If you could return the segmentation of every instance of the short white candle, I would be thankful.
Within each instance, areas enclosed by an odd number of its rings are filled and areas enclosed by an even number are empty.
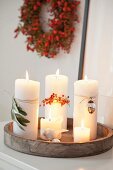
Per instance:
[[[90,141],[90,128],[89,128],[84,127],[84,125],[83,120],[81,123],[81,127],[75,127],[74,130],[74,142],[77,143],[82,143]]]
[[[52,75],[47,75],[45,81],[45,96],[46,98],[50,97],[53,93],[59,95],[57,96],[62,97],[62,95],[63,95],[67,96],[68,92],[68,77],[63,75],[60,75],[59,72],[59,68],[56,72],[56,74]],[[65,129],[67,129],[67,104],[66,104],[62,106],[61,105],[60,103],[54,103],[50,105],[49,104],[45,106],[45,117],[48,118],[49,116],[50,109],[52,110],[52,114],[55,119],[59,119],[59,118],[63,120],[62,128]]]
[[[91,140],[92,140],[96,139],[97,135],[97,112],[98,94],[98,81],[94,80],[84,79],[86,80],[80,80],[75,82],[74,85],[74,116],[73,114],[74,122],[74,127],[79,127],[81,123],[81,120],[84,119],[84,121],[85,127],[90,128],[91,134]],[[93,108],[94,106],[95,108],[93,113],[89,113],[88,109],[90,106],[91,104]],[[91,101],[92,102],[93,100],[93,103],[88,102]],[[91,100],[92,97],[92,100]]]
[[[30,139],[36,140],[37,139],[38,131],[38,121],[39,103],[39,99],[40,87],[40,83],[36,81],[29,80],[29,77],[27,71],[26,74],[26,79],[17,79],[15,82],[15,94],[14,98],[15,98],[18,104],[27,114],[26,118],[31,122],[29,123],[28,123],[26,127],[22,127],[24,128],[24,130],[20,129],[16,122],[13,123],[13,129],[14,133],[20,136],[25,138]],[[28,101],[29,102],[24,102],[24,101]],[[33,103],[31,102],[34,101]]]

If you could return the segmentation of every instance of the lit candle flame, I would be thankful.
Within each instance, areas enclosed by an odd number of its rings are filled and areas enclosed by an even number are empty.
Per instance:
[[[59,69],[57,69],[56,74],[58,77],[59,73]]]
[[[26,78],[27,82],[29,79],[29,75],[27,69],[26,71]]]
[[[86,80],[88,80],[88,76],[86,74],[84,78]]]
[[[57,99],[54,99],[53,103],[57,103]]]
[[[84,128],[84,121],[82,119],[81,123],[81,127]]]

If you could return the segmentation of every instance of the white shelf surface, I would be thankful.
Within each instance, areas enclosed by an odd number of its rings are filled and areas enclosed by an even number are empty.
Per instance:
[[[21,153],[13,150],[4,145],[4,134],[3,129],[6,122],[2,122],[1,124],[0,122],[0,170],[5,170],[9,169],[14,170],[113,170],[113,149],[110,150],[105,153],[95,156],[80,158],[65,158],[67,159],[61,158],[50,158],[34,156]]]

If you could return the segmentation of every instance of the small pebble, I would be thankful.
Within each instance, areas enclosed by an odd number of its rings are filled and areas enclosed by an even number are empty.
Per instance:
[[[60,140],[58,139],[53,139],[52,142],[60,143]]]

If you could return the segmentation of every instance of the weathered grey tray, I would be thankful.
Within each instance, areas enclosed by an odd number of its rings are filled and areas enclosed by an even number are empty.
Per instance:
[[[103,125],[98,123],[98,133],[97,138],[96,140],[85,143],[74,143],[73,140],[72,134],[73,134],[72,130],[73,122],[72,124],[72,119],[69,118],[68,121],[68,126],[69,132],[63,134],[62,138],[60,143],[55,143],[41,140],[39,136],[38,135],[38,139],[36,141],[25,139],[15,135],[13,132],[13,123],[11,122],[4,126],[4,143],[9,147],[17,151],[29,154],[47,157],[66,158],[71,158],[89,156],[96,155],[107,151],[112,148],[113,144],[113,133],[111,129]]]

